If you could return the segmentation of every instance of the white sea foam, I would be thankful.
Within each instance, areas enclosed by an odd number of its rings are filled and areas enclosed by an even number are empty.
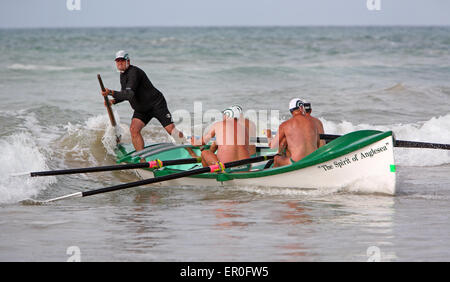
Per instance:
[[[392,130],[397,140],[402,140],[437,143],[450,144],[450,114],[438,117],[434,117],[429,120],[424,122],[405,124],[398,124],[378,126],[379,125],[361,124],[355,125],[348,121],[336,122],[328,121],[322,118],[324,129],[327,134],[345,134],[357,130],[371,129],[383,131]],[[394,155],[397,164],[407,166],[432,166],[446,164],[450,163],[450,151],[448,150],[413,148],[395,148]]]
[[[0,162],[2,165],[0,172],[0,203],[13,203],[37,195],[40,191],[45,189],[52,183],[56,183],[56,178],[52,177],[38,178],[32,178],[28,176],[11,176],[15,173],[37,171],[48,170],[46,163],[46,159],[44,155],[38,148],[33,136],[30,133],[22,132],[11,135],[5,138],[0,139]]]
[[[34,70],[53,71],[70,70],[73,68],[60,66],[47,65],[43,65],[23,64],[13,64],[11,65],[10,65],[6,68],[13,70]]]
[[[70,156],[73,160],[86,161],[93,165],[97,163],[93,155],[93,151],[98,150],[99,146],[104,148],[109,155],[114,155],[114,149],[116,146],[116,133],[109,120],[108,115],[97,115],[99,116],[90,117],[83,123],[74,124],[70,123],[64,126],[66,133],[60,140],[60,144],[63,150],[66,154],[70,154]],[[127,134],[126,126],[121,124],[117,112],[115,112],[116,121],[119,126],[118,130],[119,134],[126,138]]]

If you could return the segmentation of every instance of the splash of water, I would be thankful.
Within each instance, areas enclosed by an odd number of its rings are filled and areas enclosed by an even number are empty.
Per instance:
[[[32,178],[28,176],[16,177],[11,174],[22,172],[48,170],[45,155],[39,149],[32,135],[25,132],[20,132],[12,135],[0,140],[0,161],[3,165],[0,171],[0,203],[12,203],[35,196],[41,191],[45,189],[51,184],[56,182],[56,178],[52,177],[38,178]]]

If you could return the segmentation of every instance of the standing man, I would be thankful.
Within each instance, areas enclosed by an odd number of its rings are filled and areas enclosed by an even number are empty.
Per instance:
[[[135,66],[130,64],[130,58],[127,52],[121,50],[116,53],[115,63],[117,68],[120,73],[120,77],[121,91],[106,89],[100,93],[104,96],[110,95],[114,98],[110,100],[110,104],[117,104],[127,99],[134,111],[130,127],[130,131],[133,145],[136,151],[144,150],[144,141],[141,132],[142,128],[155,116],[168,133],[175,139],[176,143],[182,143],[184,138],[183,133],[176,129],[172,119],[171,113],[169,112],[166,101],[162,93],[157,89],[153,85],[143,70]]]
[[[275,156],[274,161],[274,167],[289,165],[300,160],[314,151],[319,147],[317,142],[318,136],[317,128],[313,121],[305,116],[305,111],[303,103],[299,98],[293,98],[289,104],[289,109],[292,115],[290,119],[284,122],[280,125],[277,133],[273,140],[269,144],[272,149],[279,148],[279,153],[283,153],[285,148],[285,154],[280,156]]]

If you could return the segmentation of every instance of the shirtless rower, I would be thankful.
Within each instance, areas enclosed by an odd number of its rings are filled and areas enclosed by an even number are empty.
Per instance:
[[[246,140],[246,130],[244,125],[238,121],[240,114],[238,110],[234,108],[229,108],[223,111],[223,120],[213,124],[208,132],[201,138],[200,142],[193,137],[191,137],[191,143],[195,146],[207,144],[213,137],[216,137],[217,151],[217,156],[212,150],[204,150],[201,154],[203,166],[208,166],[216,164],[219,161],[223,163],[250,158],[248,146]]]
[[[318,146],[319,148],[325,145],[326,144],[325,140],[320,139],[320,134],[324,134],[324,130],[322,122],[319,119],[312,116],[311,115],[312,110],[311,103],[304,101],[304,107],[306,114],[305,116],[310,119],[312,119],[316,126],[319,134],[318,139]]]
[[[283,153],[284,149],[286,150],[285,155],[279,155],[274,158],[274,167],[277,167],[291,164],[300,160],[311,153],[315,151],[318,147],[317,139],[318,133],[317,127],[313,121],[305,116],[305,111],[303,103],[299,98],[294,98],[289,102],[289,107],[292,117],[280,125],[276,135],[269,144],[272,149],[279,147],[279,153]]]
[[[250,156],[255,156],[256,154],[256,144],[252,143],[250,140],[256,138],[256,126],[254,122],[244,116],[242,107],[239,105],[234,105],[229,108],[232,110],[239,112],[239,116],[238,121],[240,124],[244,125],[246,131],[245,132],[245,138],[246,142],[245,145],[248,145],[249,153]],[[217,144],[214,140],[211,145],[209,150],[213,152],[213,153],[216,152],[217,148]]]

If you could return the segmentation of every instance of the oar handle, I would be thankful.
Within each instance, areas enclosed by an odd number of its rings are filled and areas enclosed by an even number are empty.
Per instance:
[[[111,106],[109,102],[109,100],[107,96],[104,96],[104,99],[106,106],[109,118],[112,126],[115,127],[116,127],[116,122]],[[101,78],[100,74],[98,74],[97,77],[102,91],[105,91],[105,88]]]

